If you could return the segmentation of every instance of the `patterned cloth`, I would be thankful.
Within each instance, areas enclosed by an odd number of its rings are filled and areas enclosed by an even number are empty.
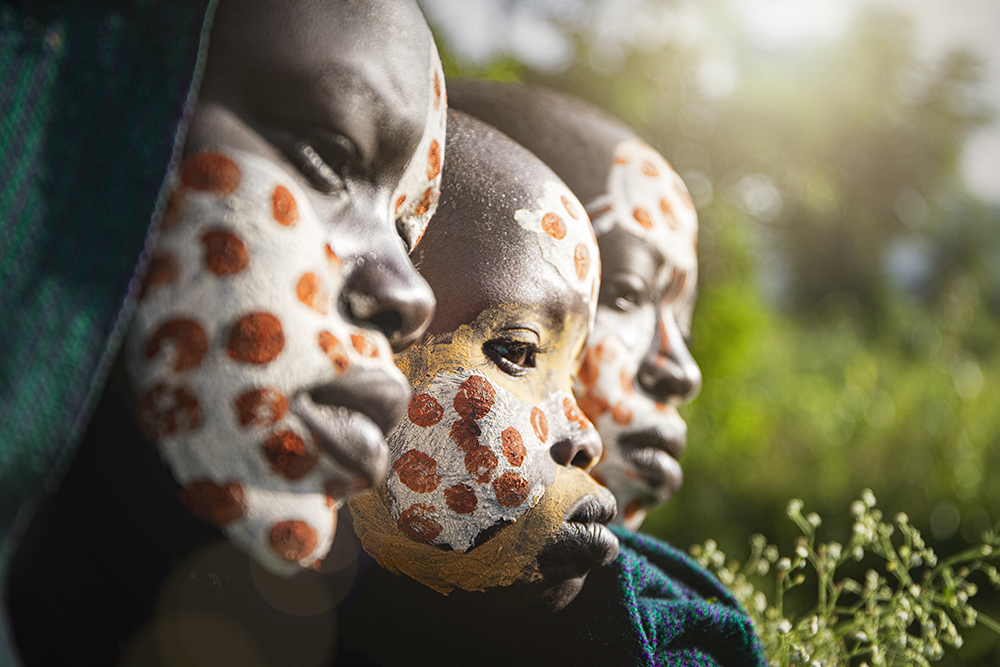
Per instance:
[[[204,52],[202,35],[214,0],[65,0],[61,2],[2,0],[0,6],[0,199],[0,414],[0,561],[0,582],[9,550],[6,537],[21,504],[68,461],[100,393],[133,305],[127,295],[151,223],[162,209],[161,187],[182,143],[185,110],[193,104],[194,79]],[[0,665],[13,664],[12,658],[0,624]]]
[[[603,615],[606,620],[599,628],[588,630],[588,640],[592,645],[589,655],[607,655],[606,659],[595,659],[594,664],[648,665],[686,667],[717,665],[761,666],[766,664],[750,620],[728,590],[716,579],[683,553],[666,543],[644,534],[631,532],[623,528],[613,528],[620,541],[620,555],[611,567],[592,572],[584,589],[592,597],[595,591],[606,597]]]
[[[609,566],[592,570],[577,598],[561,612],[539,615],[525,614],[523,591],[506,597],[493,597],[488,608],[481,594],[455,591],[447,599],[421,590],[422,586],[405,577],[395,577],[375,566],[361,577],[361,584],[342,609],[337,665],[445,665],[454,664],[539,666],[578,665],[601,667],[766,667],[766,662],[749,618],[721,583],[682,552],[650,536],[615,527],[620,543],[619,557]],[[496,626],[497,618],[507,618],[502,627]]]

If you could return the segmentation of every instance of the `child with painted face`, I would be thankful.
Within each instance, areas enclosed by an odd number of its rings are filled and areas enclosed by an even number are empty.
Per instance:
[[[183,489],[180,497],[193,512],[220,525],[228,537],[270,569],[290,573],[324,558],[332,542],[337,505],[348,495],[382,479],[386,463],[383,435],[398,419],[406,402],[406,384],[392,363],[392,348],[403,349],[425,329],[433,307],[432,295],[407,258],[436,206],[444,138],[445,106],[442,74],[434,45],[415,6],[371,1],[365,9],[311,0],[280,3],[223,3],[218,11],[206,73],[179,174],[126,347],[128,378],[137,396],[138,419],[145,435],[154,441]],[[410,26],[414,39],[393,41],[376,49],[357,33],[378,34]]]
[[[615,507],[611,493],[585,473],[602,453],[595,432],[570,393],[589,321],[597,307],[597,249],[578,199],[537,158],[499,132],[460,113],[450,112],[441,206],[413,258],[436,293],[439,308],[424,339],[396,358],[414,390],[405,420],[389,437],[392,465],[385,484],[348,503],[363,546],[384,568],[371,568],[340,625],[347,651],[338,664],[643,665],[764,665],[751,623],[727,589],[675,549],[628,531],[604,528]]]
[[[391,358],[419,337],[430,322],[434,296],[408,260],[438,202],[446,107],[443,77],[433,39],[415,2],[390,0],[338,3],[321,0],[223,0],[215,15],[208,58],[181,163],[160,228],[154,232],[133,320],[114,374],[66,479],[29,528],[13,561],[9,597],[19,645],[29,664],[65,664],[65,650],[100,662],[149,613],[158,588],[177,561],[217,535],[184,514],[176,497],[194,514],[220,527],[228,539],[271,572],[287,575],[319,564],[331,547],[338,505],[348,496],[381,480],[388,464],[383,436],[407,409],[408,385]],[[94,598],[110,601],[114,612],[102,617],[76,618]],[[67,616],[53,619],[48,600],[59,598]],[[53,644],[49,631],[66,640]]]
[[[412,395],[405,419],[389,436],[391,467],[384,485],[350,503],[355,527],[365,549],[390,571],[400,572],[441,593],[487,590],[511,586],[530,589],[553,607],[561,607],[574,597],[590,569],[614,559],[618,542],[602,524],[615,514],[614,498],[585,474],[601,455],[600,439],[572,396],[572,376],[596,307],[599,267],[596,243],[583,208],[566,186],[536,158],[498,132],[463,115],[453,113],[448,120],[448,152],[441,206],[413,258],[440,304],[425,337],[396,359],[411,384]]]
[[[598,109],[570,96],[545,89],[474,81],[458,81],[451,92],[452,104],[500,128],[539,156],[585,201],[600,245],[603,268],[601,293],[596,318],[574,386],[580,407],[597,427],[604,442],[604,456],[591,474],[614,492],[619,506],[618,522],[635,531],[651,508],[676,494],[683,480],[678,460],[686,444],[686,425],[676,410],[700,391],[701,373],[687,346],[696,294],[697,272],[697,216],[682,180],[664,159],[623,124]]]

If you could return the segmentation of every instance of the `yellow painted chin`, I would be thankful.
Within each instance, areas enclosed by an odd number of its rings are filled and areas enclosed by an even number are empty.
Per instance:
[[[365,551],[374,557],[383,568],[395,573],[402,573],[443,594],[447,594],[456,588],[468,591],[482,591],[490,588],[541,579],[537,564],[537,556],[564,523],[566,515],[575,502],[587,494],[599,492],[601,487],[588,475],[578,468],[560,468],[555,480],[536,505],[485,543],[468,552],[444,551],[432,546],[412,541],[400,532],[391,518],[383,496],[383,486],[368,492],[349,502],[355,529]]]

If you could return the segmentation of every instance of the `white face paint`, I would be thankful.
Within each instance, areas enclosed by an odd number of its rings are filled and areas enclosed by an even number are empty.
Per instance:
[[[671,394],[669,390],[650,391],[657,383],[656,374],[669,365],[686,375],[695,387],[700,386],[700,374],[686,347],[683,336],[689,332],[697,279],[696,235],[698,218],[681,179],[658,153],[639,140],[629,140],[617,145],[608,180],[608,192],[588,205],[598,237],[617,229],[639,240],[652,260],[623,267],[615,266],[605,258],[604,284],[596,319],[574,387],[581,407],[598,429],[604,443],[604,457],[591,474],[615,494],[619,507],[617,521],[637,530],[649,508],[669,498],[679,487],[683,476],[677,460],[686,444],[686,427],[676,407],[691,398],[696,389],[687,394]]]
[[[551,444],[589,427],[569,393],[555,392],[537,406],[519,400],[514,393],[491,382],[482,374],[460,370],[440,372],[421,387],[414,387],[407,419],[388,437],[393,464],[386,482],[389,513],[401,532],[414,541],[445,546],[463,553],[494,533],[486,530],[511,523],[536,504],[555,477],[550,451]]]
[[[265,159],[235,152],[195,154],[183,165],[126,344],[127,372],[138,401],[138,420],[146,435],[154,440],[177,481],[184,487],[182,498],[192,511],[221,525],[228,538],[274,572],[287,573],[325,557],[333,537],[337,506],[346,495],[368,484],[336,460],[382,450],[382,431],[364,414],[312,402],[309,392],[326,387],[350,386],[359,374],[391,383],[405,383],[382,333],[352,325],[338,309],[343,284],[335,228],[318,220],[306,195],[288,174]]]
[[[543,258],[555,268],[566,282],[590,305],[589,325],[593,326],[596,309],[596,295],[600,279],[600,258],[594,251],[596,239],[586,214],[581,211],[579,202],[566,185],[559,181],[550,180],[544,183],[544,194],[538,198],[536,208],[518,210],[514,217],[521,227],[535,233],[542,251]]]
[[[429,100],[424,133],[406,169],[392,198],[393,212],[399,234],[409,251],[413,250],[422,236],[430,219],[436,210],[438,204],[446,134],[447,107],[444,76],[436,46],[431,40],[431,95]]]

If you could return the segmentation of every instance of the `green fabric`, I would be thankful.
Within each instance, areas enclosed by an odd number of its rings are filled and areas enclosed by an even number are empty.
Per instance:
[[[176,152],[183,114],[193,101],[194,80],[203,46],[202,33],[211,0],[169,0],[30,2],[0,1],[0,256],[0,536],[6,536],[19,508],[70,456],[103,385],[132,304],[125,298],[155,211],[163,207],[160,190]],[[14,663],[3,651],[3,630],[0,626],[0,665]],[[0,551],[0,578],[9,546],[5,540]]]

